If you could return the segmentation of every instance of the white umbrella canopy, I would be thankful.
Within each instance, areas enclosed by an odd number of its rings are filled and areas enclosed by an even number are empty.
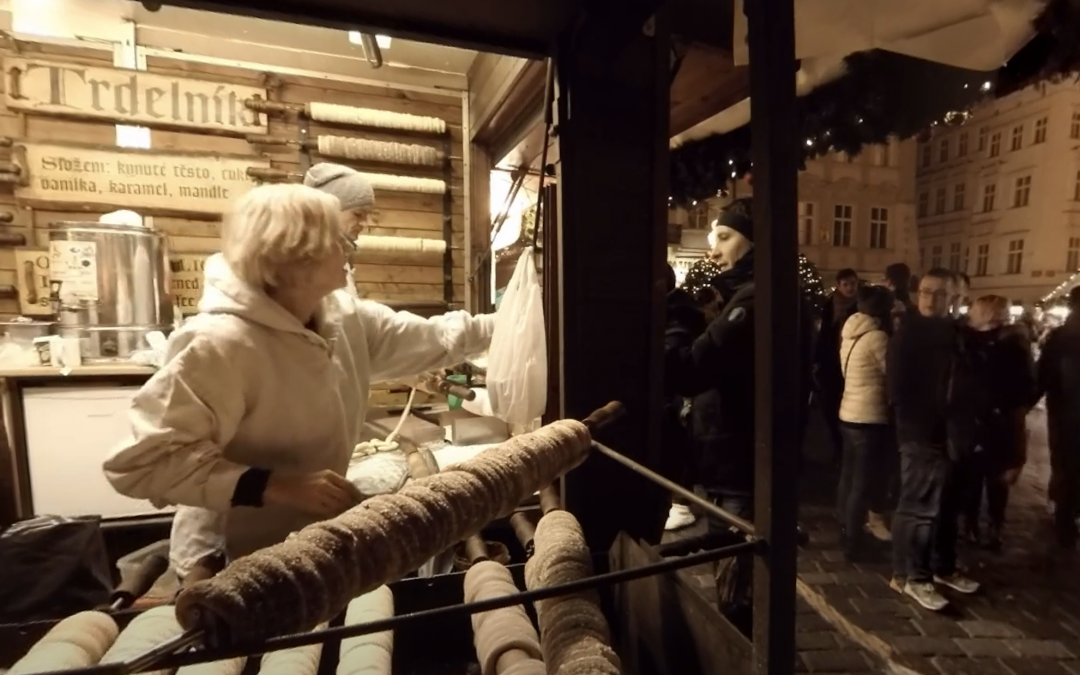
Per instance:
[[[795,5],[796,58],[808,59],[849,54],[870,49],[883,49],[956,67],[974,70],[992,70],[1001,66],[1034,35],[1032,22],[1045,6],[1044,0],[798,0]],[[743,10],[744,0],[734,0],[733,58],[736,65],[746,65],[749,60],[746,38],[746,20]]]
[[[1045,0],[796,0],[795,7],[796,56],[803,61],[797,77],[797,94],[803,96],[846,73],[843,60],[852,53],[874,49],[882,49],[955,67],[978,71],[993,71],[998,69],[1034,36],[1033,21],[1045,7]],[[672,147],[708,136],[727,132],[747,124],[750,119],[750,104],[748,98],[670,139]],[[749,56],[746,43],[746,20],[743,11],[744,0],[734,0],[733,60],[736,65],[747,65]]]

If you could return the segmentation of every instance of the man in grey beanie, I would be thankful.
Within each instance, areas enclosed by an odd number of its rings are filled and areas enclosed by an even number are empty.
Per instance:
[[[351,168],[337,164],[324,162],[312,166],[304,176],[304,185],[308,186],[337,197],[341,205],[341,226],[348,240],[354,242],[368,223],[371,214],[374,209],[374,192],[370,181],[360,173]],[[351,262],[347,266],[348,281],[346,288],[351,295],[358,296],[353,268]]]
[[[304,176],[304,185],[314,188],[337,197],[341,205],[343,229],[351,240],[355,240],[367,224],[375,205],[373,187],[367,178],[353,169],[342,165],[324,162],[312,166]]]

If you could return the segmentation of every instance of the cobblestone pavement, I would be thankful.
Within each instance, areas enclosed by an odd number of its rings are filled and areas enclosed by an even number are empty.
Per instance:
[[[1030,462],[1011,496],[1003,552],[993,553],[961,545],[960,558],[969,575],[984,585],[980,593],[973,596],[949,595],[952,605],[946,613],[929,613],[888,588],[890,572],[886,553],[880,561],[857,565],[844,562],[830,500],[827,471],[812,472],[803,493],[802,523],[810,530],[811,544],[801,555],[798,564],[800,595],[842,632],[895,670],[908,669],[927,675],[1080,675],[1080,566],[1054,548],[1045,490],[1049,473],[1043,412],[1035,411],[1028,420],[1032,434],[1029,446]]]
[[[1043,412],[1036,410],[1030,417],[1029,463],[1011,496],[1003,551],[994,553],[960,545],[960,559],[968,574],[983,584],[982,592],[973,596],[948,595],[953,604],[945,614],[926,611],[889,588],[890,568],[886,549],[877,561],[857,565],[845,562],[839,544],[839,532],[833,514],[836,472],[829,464],[821,432],[811,434],[809,461],[801,492],[801,523],[810,531],[811,544],[801,552],[798,564],[797,671],[939,675],[1080,675],[1080,559],[1065,559],[1054,547],[1046,496],[1049,472]],[[715,592],[710,569],[695,568],[682,574],[710,600],[715,600]],[[676,536],[689,536],[701,532],[700,523]]]

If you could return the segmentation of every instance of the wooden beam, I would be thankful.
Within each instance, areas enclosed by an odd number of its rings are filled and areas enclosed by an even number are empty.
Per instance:
[[[720,112],[749,96],[749,75],[747,67],[733,67],[730,52],[701,45],[693,45],[688,50],[671,88],[671,136],[677,135]]]
[[[491,149],[494,161],[498,162],[507,151],[516,144],[542,114],[543,92],[546,76],[546,65],[542,61],[487,55],[479,55],[469,74],[470,96],[470,106],[474,114],[472,118],[473,141],[484,145]]]

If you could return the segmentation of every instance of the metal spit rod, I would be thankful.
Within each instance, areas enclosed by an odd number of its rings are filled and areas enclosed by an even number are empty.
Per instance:
[[[757,552],[764,543],[753,540],[634,568],[597,575],[565,584],[517,593],[482,601],[445,606],[396,616],[372,622],[324,629],[307,633],[274,638],[259,643],[181,652],[196,645],[201,637],[198,633],[188,633],[163,643],[144,655],[130,661],[65,671],[56,671],[39,675],[131,675],[152,670],[172,670],[185,666],[266,653],[393,630],[404,625],[434,621],[460,615],[470,615],[633,581],[744,554]]]
[[[666,573],[751,552],[757,553],[765,544],[752,536],[753,526],[613,450],[594,441],[593,448],[646,478],[697,504],[709,512],[747,533],[749,538],[744,542],[640,567],[597,575],[565,584],[513,594],[478,602],[453,605],[416,612],[368,623],[330,628],[303,634],[273,638],[256,645],[238,645],[224,648],[189,650],[202,643],[203,631],[190,631],[162,643],[140,656],[123,662],[65,671],[56,671],[39,675],[132,675],[153,670],[172,669],[184,666],[281,650],[386,631],[410,623],[436,620],[461,614],[469,615],[571,594]],[[599,429],[622,417],[626,410],[620,402],[613,401],[590,414],[583,422],[592,430]]]

